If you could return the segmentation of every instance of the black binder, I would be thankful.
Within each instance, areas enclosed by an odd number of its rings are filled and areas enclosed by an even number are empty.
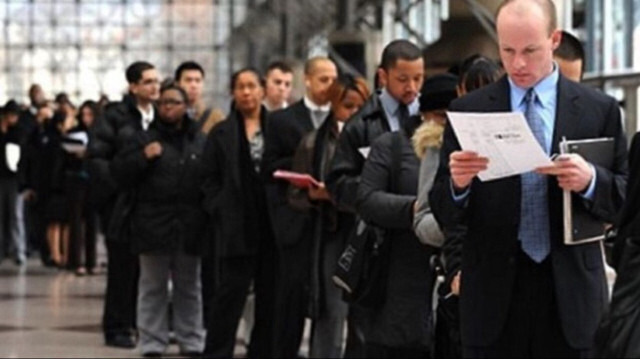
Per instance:
[[[569,191],[564,191],[563,196],[564,230],[564,243],[568,245],[574,245],[587,243],[604,239],[605,223],[585,211],[574,211],[573,208],[582,205],[580,202],[585,200],[576,194],[573,194]],[[590,163],[604,168],[611,169],[614,163],[615,145],[614,138],[593,138],[595,139],[572,140],[563,139],[560,144],[560,149],[561,153],[573,153],[578,154]]]

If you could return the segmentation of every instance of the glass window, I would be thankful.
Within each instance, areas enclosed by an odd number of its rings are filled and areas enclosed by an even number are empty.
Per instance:
[[[40,83],[49,98],[59,91],[67,92],[75,103],[90,99],[97,99],[102,92],[117,101],[126,90],[125,69],[132,61],[143,60],[151,62],[158,68],[161,78],[172,75],[177,65],[186,60],[196,60],[206,69],[205,92],[208,101],[225,104],[218,99],[227,98],[226,84],[228,80],[229,58],[226,48],[220,48],[228,34],[230,1],[224,0],[88,0],[0,0],[0,76],[0,104],[12,97],[26,102],[28,87],[35,82]]]

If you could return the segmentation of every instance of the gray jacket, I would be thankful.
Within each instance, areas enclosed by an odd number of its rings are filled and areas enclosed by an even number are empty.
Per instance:
[[[428,147],[422,160],[420,166],[417,205],[418,206],[416,214],[414,216],[413,228],[416,235],[422,244],[427,244],[438,248],[442,247],[445,238],[431,210],[428,198],[429,192],[432,188],[434,179],[439,165],[439,159],[440,155],[438,149],[433,147]]]

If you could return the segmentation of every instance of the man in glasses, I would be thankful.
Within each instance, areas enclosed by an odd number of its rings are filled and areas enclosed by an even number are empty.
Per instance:
[[[127,219],[122,216],[133,204],[133,199],[130,193],[119,190],[110,172],[109,165],[115,155],[127,141],[138,131],[146,131],[155,117],[156,111],[154,101],[158,100],[160,87],[157,70],[149,62],[139,61],[130,65],[126,71],[126,78],[129,84],[129,92],[122,101],[108,105],[105,111],[105,116],[95,124],[95,130],[90,139],[89,150],[91,177],[101,197],[97,199],[105,232],[108,261],[108,272],[103,321],[103,327],[106,344],[110,346],[129,348],[135,347],[135,321],[138,269],[138,257],[132,254],[127,235]]]

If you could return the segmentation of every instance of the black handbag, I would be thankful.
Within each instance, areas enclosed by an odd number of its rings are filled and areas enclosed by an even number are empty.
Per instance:
[[[332,278],[334,284],[343,290],[343,299],[348,302],[362,307],[371,308],[378,307],[385,303],[388,278],[388,273],[391,241],[387,240],[388,231],[361,219],[358,219],[342,253],[338,260],[336,269]],[[392,140],[392,168],[390,176],[390,186],[391,192],[398,189],[397,178],[401,162],[401,144],[400,139],[401,133],[394,133]]]

